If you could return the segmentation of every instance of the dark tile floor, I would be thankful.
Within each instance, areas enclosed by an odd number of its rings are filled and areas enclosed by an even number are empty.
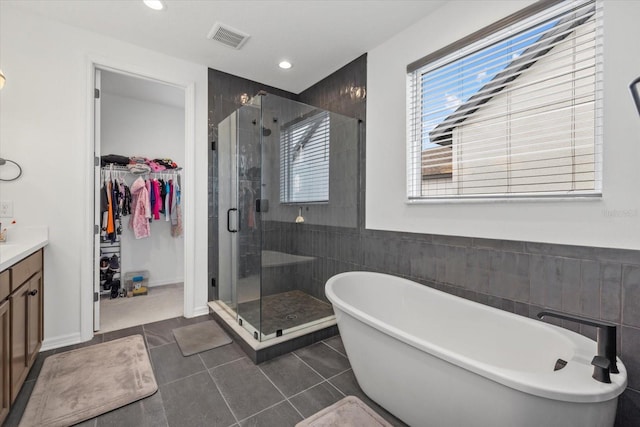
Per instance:
[[[282,427],[293,426],[301,420],[349,395],[356,395],[396,427],[405,425],[369,399],[358,386],[347,358],[340,338],[336,336],[261,364],[255,366],[235,342],[212,350],[184,358],[173,338],[172,329],[210,319],[209,315],[192,319],[177,318],[98,335],[90,342],[40,353],[4,425],[10,427],[18,425],[23,412],[45,358],[55,353],[111,340],[134,334],[143,334],[148,347],[159,390],[152,396],[79,424],[83,427],[159,427],[166,426],[177,427],[228,426]]]

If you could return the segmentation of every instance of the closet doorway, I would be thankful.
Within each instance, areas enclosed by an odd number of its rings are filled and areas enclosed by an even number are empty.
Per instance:
[[[95,152],[100,161],[95,170],[95,218],[100,230],[94,240],[94,301],[94,330],[103,333],[184,315],[184,237],[182,229],[182,197],[181,186],[184,182],[185,142],[185,92],[183,88],[117,71],[95,68],[96,93],[94,126]],[[127,165],[127,160],[138,163],[135,167]]]

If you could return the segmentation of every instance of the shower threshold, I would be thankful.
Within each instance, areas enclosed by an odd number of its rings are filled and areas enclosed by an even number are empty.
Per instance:
[[[276,336],[276,332],[264,335],[262,341],[255,338],[253,334],[256,330],[252,328],[251,332],[246,329],[247,323],[241,326],[232,314],[234,311],[221,301],[212,301],[207,304],[215,320],[229,333],[234,336],[247,355],[257,364],[290,352],[338,334],[338,330],[334,314],[300,325],[295,326],[282,330],[282,336]]]

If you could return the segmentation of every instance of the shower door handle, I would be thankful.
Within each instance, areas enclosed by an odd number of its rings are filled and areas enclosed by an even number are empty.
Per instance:
[[[639,114],[640,114],[640,95],[638,91],[638,87],[640,84],[640,77],[639,77],[634,80],[631,83],[629,87],[635,104]]]
[[[231,229],[231,213],[232,211],[236,211],[237,213],[238,209],[236,208],[229,208],[227,212],[227,230],[230,232],[234,233],[238,231],[237,229]]]

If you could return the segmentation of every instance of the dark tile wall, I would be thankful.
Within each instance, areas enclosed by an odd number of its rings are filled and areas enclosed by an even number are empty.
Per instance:
[[[303,286],[302,290],[324,300],[324,285],[327,279],[338,273],[357,270],[381,272],[403,277],[463,298],[532,318],[545,307],[613,322],[617,324],[619,354],[628,371],[628,390],[621,396],[617,427],[637,426],[640,417],[640,251],[541,244],[537,243],[341,228],[285,223],[270,223],[269,232],[274,234],[272,249],[316,258],[308,267],[301,266],[295,273],[295,280]],[[595,339],[595,328],[581,326],[567,321],[552,322]]]
[[[208,102],[209,108],[208,112],[209,142],[217,144],[218,124],[233,112],[239,108],[250,98],[254,96],[261,90],[289,99],[297,99],[297,95],[292,93],[216,70],[208,69]],[[217,279],[218,273],[218,208],[217,204],[218,198],[218,162],[217,151],[210,149],[208,163],[209,194],[208,219],[208,251],[209,255],[208,276],[209,281],[208,294],[209,300],[217,300],[217,288],[210,285],[212,279]]]
[[[366,89],[367,67],[367,55],[364,54],[319,82],[299,94],[298,101],[333,112],[365,121],[366,117]]]
[[[299,95],[300,101],[362,120],[359,171],[360,205],[358,228],[350,228],[276,222],[263,224],[264,248],[314,257],[313,263],[287,270],[287,276],[303,285],[303,290],[324,300],[324,284],[329,277],[341,272],[359,270],[383,272],[400,276],[470,300],[532,318],[544,307],[611,321],[617,324],[619,353],[629,373],[628,389],[620,396],[616,427],[637,427],[640,419],[640,251],[575,246],[382,231],[364,229],[365,140],[366,100],[354,96],[348,87],[366,89],[366,54]],[[595,329],[565,322],[560,325],[595,339]]]
[[[358,228],[364,225],[365,170],[366,112],[367,62],[367,54],[365,53],[329,76],[299,94],[299,101],[359,120],[359,137],[358,146],[359,158],[357,175],[358,179]]]

